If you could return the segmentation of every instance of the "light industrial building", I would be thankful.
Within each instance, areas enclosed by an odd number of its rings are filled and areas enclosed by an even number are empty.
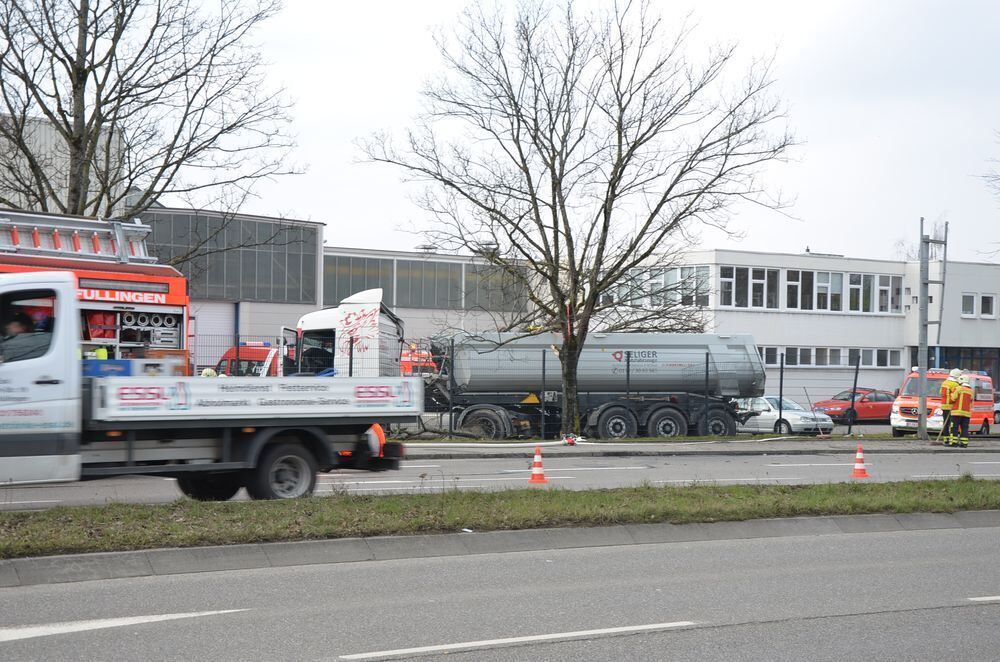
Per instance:
[[[234,335],[275,337],[307,311],[336,304],[350,294],[375,287],[382,288],[385,303],[403,319],[410,341],[463,330],[489,330],[526,302],[495,281],[494,270],[470,257],[424,251],[394,251],[323,246],[319,223],[243,215],[228,218],[212,212],[155,208],[142,215],[154,230],[153,243],[161,259],[174,259],[190,248],[195,232],[212,233],[224,224],[219,241],[234,248],[218,253],[208,252],[179,267],[189,276],[195,327],[204,351],[222,352]],[[777,392],[780,360],[783,354],[785,393],[804,401],[826,398],[853,385],[854,367],[860,360],[859,386],[894,391],[917,358],[919,265],[912,261],[864,259],[817,253],[790,254],[729,250],[704,250],[687,253],[682,264],[653,272],[664,286],[681,285],[672,296],[702,311],[706,331],[723,334],[752,333],[768,373],[768,390]],[[931,367],[961,367],[1000,375],[1000,317],[997,310],[1000,287],[1000,265],[951,261],[943,275],[941,261],[931,262],[931,280],[945,279],[945,286],[931,285],[929,301],[930,319],[941,324],[930,326]]]

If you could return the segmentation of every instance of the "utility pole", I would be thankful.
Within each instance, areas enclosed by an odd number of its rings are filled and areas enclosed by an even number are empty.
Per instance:
[[[927,392],[928,347],[929,305],[929,285],[935,284],[944,285],[942,268],[942,279],[931,282],[929,272],[930,245],[947,246],[947,224],[945,231],[945,236],[943,240],[934,239],[924,233],[924,217],[920,218],[920,276],[918,350],[918,428],[917,437],[922,440],[928,440],[927,425]],[[938,320],[932,323],[938,324],[940,329],[941,320],[940,315]],[[938,333],[938,343],[940,343],[940,333]],[[943,304],[941,308],[943,315]]]

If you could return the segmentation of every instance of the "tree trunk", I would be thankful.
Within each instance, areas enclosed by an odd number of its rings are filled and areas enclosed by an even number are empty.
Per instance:
[[[580,434],[581,426],[578,392],[577,372],[579,359],[579,346],[574,337],[567,336],[560,351],[560,357],[562,372],[563,411],[562,418],[562,434]]]
[[[86,89],[89,72],[87,66],[89,7],[89,0],[81,0],[77,16],[77,36],[76,51],[72,71],[72,123],[70,129],[71,134],[68,142],[68,182],[67,201],[65,213],[82,216],[85,212],[87,195],[89,187],[86,163],[86,138],[85,133]]]

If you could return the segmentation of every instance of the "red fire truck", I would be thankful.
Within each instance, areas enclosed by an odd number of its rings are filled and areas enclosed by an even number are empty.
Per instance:
[[[8,210],[0,210],[0,274],[45,271],[71,271],[77,276],[81,315],[82,352],[84,356],[115,359],[158,358],[177,357],[186,369],[188,298],[186,278],[173,267],[156,263],[145,245],[152,228],[136,220],[131,222],[98,220],[79,217]],[[36,329],[45,330],[45,309],[29,312]]]

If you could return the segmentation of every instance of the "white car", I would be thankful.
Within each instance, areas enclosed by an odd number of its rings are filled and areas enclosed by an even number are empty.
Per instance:
[[[781,420],[779,423],[779,399],[776,395],[737,400],[737,405],[741,411],[757,411],[757,415],[750,417],[747,422],[739,427],[740,432],[789,434],[802,433],[830,433],[833,429],[834,423],[828,415],[818,412],[811,412],[796,402],[786,397],[781,400]]]

